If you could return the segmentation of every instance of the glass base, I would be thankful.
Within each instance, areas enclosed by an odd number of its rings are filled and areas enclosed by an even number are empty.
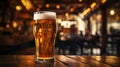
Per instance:
[[[51,59],[37,59],[36,57],[35,62],[35,67],[55,67],[54,59],[53,58]]]
[[[42,63],[47,62],[54,62],[54,58],[46,59],[40,59],[36,58],[35,60],[38,62]]]

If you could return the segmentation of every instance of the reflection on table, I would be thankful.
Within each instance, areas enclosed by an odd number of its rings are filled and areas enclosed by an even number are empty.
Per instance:
[[[120,57],[114,56],[85,56],[69,55],[57,55],[56,54],[55,59],[56,57],[55,62],[48,62],[42,63],[35,61],[35,56],[33,55],[0,55],[0,66],[3,67],[9,67],[7,66],[12,67],[120,67]]]

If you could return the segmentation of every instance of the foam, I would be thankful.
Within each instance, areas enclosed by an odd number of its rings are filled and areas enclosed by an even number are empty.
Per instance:
[[[39,12],[35,12],[34,15],[34,19],[33,17],[34,20],[45,19],[56,19],[56,13],[55,12],[45,11],[41,11]]]

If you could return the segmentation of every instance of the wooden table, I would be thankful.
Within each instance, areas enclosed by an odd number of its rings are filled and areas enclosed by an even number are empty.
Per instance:
[[[114,56],[85,56],[69,55],[57,55],[55,56],[56,58],[55,62],[49,62],[43,63],[37,62],[33,59],[35,59],[34,56],[35,55],[0,55],[0,67],[120,67],[120,57]]]

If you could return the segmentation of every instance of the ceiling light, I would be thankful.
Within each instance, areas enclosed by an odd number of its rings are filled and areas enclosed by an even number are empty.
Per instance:
[[[80,2],[82,2],[82,0],[77,0]]]
[[[56,8],[59,9],[60,9],[60,5],[56,5]]]
[[[102,3],[104,3],[108,0],[101,0]]]
[[[111,10],[110,11],[110,15],[115,15],[115,11],[113,9]]]
[[[48,8],[50,7],[50,4],[46,4],[45,7]]]
[[[12,24],[15,29],[18,25],[16,21],[13,21],[13,24]]]
[[[96,2],[93,2],[90,6],[92,9],[95,8],[96,4],[97,6]]]
[[[84,16],[92,10],[89,8],[88,8],[82,12],[83,17]]]
[[[22,4],[24,5],[27,10],[29,10],[33,8],[32,3],[31,4],[30,0],[21,0]]]
[[[23,8],[19,5],[17,5],[16,8],[17,11],[19,11]]]

